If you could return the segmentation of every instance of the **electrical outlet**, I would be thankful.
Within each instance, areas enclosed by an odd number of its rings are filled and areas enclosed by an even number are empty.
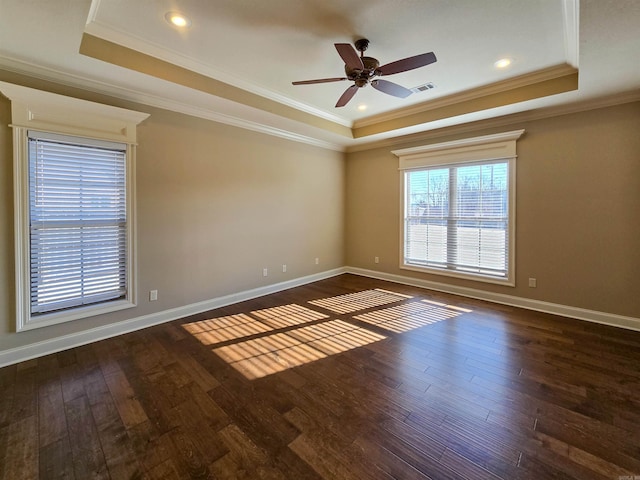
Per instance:
[[[268,270],[267,268],[263,268],[263,277],[267,277],[268,275]]]
[[[149,293],[149,301],[157,301],[158,297],[158,290],[151,290]]]
[[[284,264],[282,266],[282,272],[285,273],[287,272],[287,266],[288,265]]]
[[[536,278],[529,278],[528,281],[529,287],[532,288],[536,288],[537,286],[537,282]]]
[[[318,265],[319,263],[319,259],[317,256],[315,259],[315,264]]]
[[[380,257],[376,256],[374,258],[374,263],[378,264],[379,262],[379,258]]]

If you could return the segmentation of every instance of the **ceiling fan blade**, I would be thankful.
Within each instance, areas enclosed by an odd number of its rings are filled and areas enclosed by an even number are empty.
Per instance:
[[[380,75],[389,75],[403,72],[422,67],[433,63],[438,60],[433,52],[427,53],[407,58],[383,65],[375,71]]]
[[[300,81],[296,81],[291,83],[294,85],[298,85],[315,84],[320,83],[335,82],[339,81],[348,80],[348,78],[344,77],[337,77],[335,78],[329,78],[312,80]]]
[[[405,98],[412,94],[412,91],[404,87],[389,81],[378,79],[371,82],[372,87],[382,92],[396,97]]]
[[[347,88],[340,98],[339,99],[335,106],[337,109],[337,107],[341,107],[347,104],[353,97],[356,93],[358,89],[358,87],[354,84]]]
[[[350,44],[342,43],[334,44],[336,49],[347,67],[353,70],[364,70],[364,66],[362,61],[355,49]]]

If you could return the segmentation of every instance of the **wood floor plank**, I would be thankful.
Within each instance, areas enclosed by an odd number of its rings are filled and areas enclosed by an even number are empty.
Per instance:
[[[373,462],[377,462],[379,457],[386,457],[386,461],[381,465],[382,469],[394,477],[401,478],[430,478],[455,479],[464,478],[464,475],[450,468],[444,463],[440,461],[446,447],[430,437],[422,435],[407,424],[392,420],[377,426],[373,426],[365,433],[356,440],[355,445],[369,452],[366,457],[371,458]]]
[[[74,472],[73,459],[68,437],[66,436],[39,449],[39,478],[45,479],[56,478],[54,479],[74,480],[76,477]]]
[[[127,430],[130,441],[130,447],[149,476],[153,476],[150,472],[162,464],[168,464],[163,467],[159,468],[157,472],[168,472],[175,468],[173,453],[173,443],[168,433],[159,433],[150,420],[139,424]]]
[[[176,468],[171,460],[168,460],[154,467],[147,472],[147,477],[151,480],[179,480],[180,478],[179,474]]]
[[[186,353],[175,355],[176,360],[177,360],[193,381],[195,381],[203,391],[207,392],[218,386],[219,384],[218,380],[212,375],[196,360],[187,352]]]
[[[191,442],[201,453],[201,457],[204,464],[208,465],[228,453],[228,450],[222,440],[218,430],[209,426],[204,415],[200,410],[196,402],[187,401],[171,409],[170,415],[174,422],[183,433],[188,436]]]
[[[62,387],[58,381],[51,381],[39,386],[38,398],[38,409],[39,443],[41,448],[46,446],[51,443],[58,441],[67,436],[67,425],[65,416],[60,413],[64,411],[64,404],[62,391]]]
[[[113,479],[145,479],[146,475],[142,466],[139,460],[135,454],[126,430],[121,422],[113,422],[104,427],[98,432],[110,477]]]
[[[85,394],[84,387],[83,369],[75,360],[75,354],[73,357],[74,362],[72,363],[66,363],[60,367],[60,379],[63,396],[65,402],[69,402]],[[69,358],[65,359],[68,362]]]
[[[0,480],[65,478],[70,479],[294,479],[299,480],[344,479],[607,480],[640,476],[640,333],[353,275],[341,275],[0,369]],[[253,329],[250,338],[225,339],[226,354],[204,344],[182,325],[205,321],[214,328],[219,318],[250,318],[286,312],[292,315],[270,321],[274,329]],[[282,363],[246,378],[228,354],[246,355],[248,346],[267,349],[271,361]],[[332,305],[316,301],[338,298],[341,311],[331,311]],[[394,301],[366,303],[377,295]],[[303,353],[291,347],[305,344]]]
[[[604,478],[608,478],[633,477],[635,475],[630,471],[608,462],[574,446],[542,433],[537,433],[538,438],[543,442],[544,447],[561,457],[562,457],[574,464],[581,465],[585,471],[589,471],[589,477],[593,477],[599,475]]]
[[[332,450],[330,445],[324,443],[313,437],[301,434],[289,444],[289,448],[298,456],[311,466],[318,474],[322,479],[345,480],[360,480],[367,479],[384,478],[388,479],[393,478],[379,471],[377,476],[369,469],[364,471],[353,467],[353,459],[350,461],[345,461],[339,453]]]
[[[377,442],[369,435],[358,437],[355,441],[352,448],[357,449],[360,456],[371,459],[370,464],[372,469],[376,469],[376,475],[379,470],[381,475],[386,475],[390,478],[410,478],[418,480],[422,480],[430,478],[414,467],[410,463],[395,455]],[[450,476],[440,476],[437,478],[458,480],[462,477],[451,470]]]
[[[242,392],[231,392],[222,385],[209,392],[212,398],[225,412],[241,430],[245,432],[262,448],[274,453],[288,444],[299,434],[298,430],[279,414],[276,410],[271,408],[263,402],[259,401],[248,403],[242,401]]]
[[[447,447],[440,458],[440,463],[447,466],[452,471],[457,473],[465,478],[472,479],[499,480],[503,478],[478,465],[461,455]]]
[[[88,399],[84,395],[65,402],[65,410],[69,433],[69,437],[73,460],[73,465],[76,478],[89,479],[110,479],[100,440],[92,415]]]
[[[287,480],[287,475],[274,465],[274,463],[269,454],[252,442],[250,438],[235,425],[229,425],[220,431],[220,436],[229,453],[228,459],[233,461],[234,465],[241,471],[247,472],[249,478],[266,478]]]
[[[15,383],[7,383],[4,385],[0,386],[0,429],[4,427],[8,426],[12,417],[14,400],[15,392]],[[8,369],[10,367],[4,367]],[[7,375],[5,378],[9,376]]]
[[[120,371],[113,371],[104,377],[105,381],[112,396],[121,418],[125,426],[129,428],[147,420],[148,418],[140,403],[137,399],[133,390],[125,374]]]
[[[180,427],[177,427],[169,432],[168,435],[172,442],[172,447],[174,462],[178,470],[179,475],[183,478],[187,478],[197,480],[214,480],[214,476],[210,471],[201,451],[196,446],[191,436]]]
[[[5,449],[3,457],[3,478],[7,480],[26,480],[37,478],[39,473],[38,470],[39,454],[37,430],[37,415],[17,419],[5,428],[6,432]]]
[[[14,422],[17,420],[28,418],[37,415],[37,408],[38,404],[37,399],[37,368],[33,362],[29,362],[29,368],[24,369],[18,368],[16,374],[16,381],[10,390],[13,398],[12,404],[8,418],[9,422]],[[18,364],[19,367],[23,364]]]

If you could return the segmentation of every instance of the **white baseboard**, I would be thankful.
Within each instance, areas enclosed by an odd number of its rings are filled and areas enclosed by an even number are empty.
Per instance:
[[[354,267],[343,267],[312,275],[216,298],[91,329],[31,344],[0,351],[0,367],[6,366],[105,339],[236,303],[285,290],[346,273],[399,283],[452,294],[578,319],[634,330],[640,331],[640,319],[636,318],[585,309],[468,288]]]
[[[538,311],[623,328],[640,331],[640,318],[630,317],[547,302],[509,295],[489,292],[481,290],[463,287],[398,275],[354,267],[346,267],[345,271],[352,274],[409,285],[486,301]]]
[[[346,273],[345,267],[327,271],[287,281],[216,298],[209,300],[146,315],[111,324],[22,346],[0,351],[0,367],[6,366],[105,339],[196,314],[221,307],[267,295]]]

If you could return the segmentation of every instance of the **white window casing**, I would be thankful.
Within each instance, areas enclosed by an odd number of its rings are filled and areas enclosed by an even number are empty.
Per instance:
[[[525,131],[518,130],[504,133],[393,151],[399,159],[401,201],[400,268],[511,286],[515,286],[515,177],[516,141]]]
[[[136,303],[135,206],[135,161],[136,127],[148,114],[50,93],[0,81],[0,92],[11,100],[13,137],[16,283],[16,331],[23,331],[133,307]],[[62,265],[61,272],[68,272],[66,262],[72,257],[68,248],[59,257],[48,250],[38,250],[39,242],[45,242],[61,231],[79,245],[83,243],[91,248],[78,249],[77,255],[87,267],[81,274],[74,270],[74,278],[82,277],[83,287],[78,301],[64,297],[70,292],[69,282],[51,283],[38,295],[36,282],[43,271],[51,278],[51,264]],[[64,169],[62,180],[56,171],[50,176],[42,168],[45,163]],[[103,255],[93,240],[104,241],[109,236]],[[81,188],[75,183],[78,178],[88,179]],[[29,169],[37,160],[39,170]],[[46,183],[34,186],[35,179]],[[64,158],[60,163],[56,158],[60,153]],[[51,291],[63,292],[52,296]],[[83,215],[75,215],[80,209]]]

